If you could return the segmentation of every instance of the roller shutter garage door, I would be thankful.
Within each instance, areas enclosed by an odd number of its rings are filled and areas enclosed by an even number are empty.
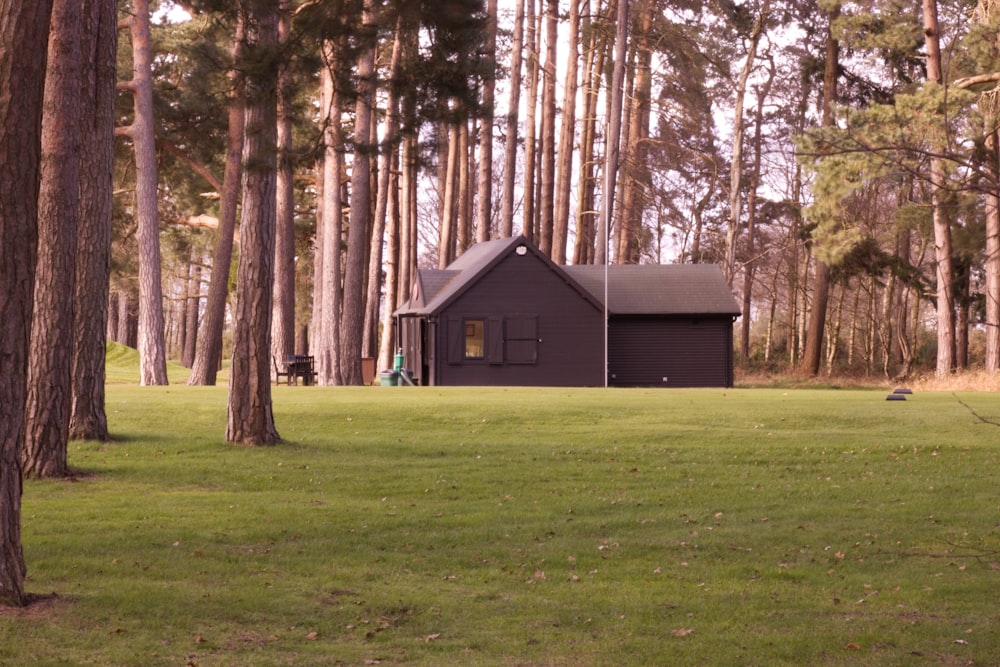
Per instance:
[[[610,322],[608,339],[610,384],[618,386],[716,387],[732,386],[732,320],[697,319],[615,318]]]

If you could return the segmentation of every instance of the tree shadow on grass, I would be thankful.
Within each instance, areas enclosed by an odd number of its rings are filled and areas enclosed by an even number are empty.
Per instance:
[[[46,594],[25,593],[25,605],[21,607],[10,607],[0,606],[0,618],[13,618],[44,619],[56,613],[59,609],[72,603],[73,598],[61,596],[54,592]]]

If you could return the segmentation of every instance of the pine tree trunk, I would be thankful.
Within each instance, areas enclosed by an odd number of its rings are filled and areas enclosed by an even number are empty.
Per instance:
[[[492,228],[493,174],[493,161],[495,78],[492,74],[496,69],[497,0],[486,0],[487,18],[485,48],[485,55],[489,65],[489,72],[483,81],[482,98],[483,115],[479,136],[479,155],[477,176],[476,209],[475,221],[477,242],[484,242],[490,240]]]
[[[536,0],[525,0],[526,4],[525,20],[526,24],[526,40],[527,55],[525,63],[528,81],[526,107],[525,154],[523,176],[523,200],[522,235],[537,242],[535,221],[537,216],[535,192],[536,182],[537,142],[537,116],[539,71],[538,50],[539,45],[536,6]]]
[[[295,206],[294,165],[292,122],[294,114],[291,64],[287,60],[280,65],[278,75],[278,123],[277,222],[275,256],[274,305],[272,319],[272,357],[276,360],[282,360],[294,353],[295,347]],[[287,44],[291,31],[291,11],[290,0],[281,0],[279,10],[279,43]]]
[[[984,290],[985,302],[985,368],[988,373],[1000,372],[1000,133],[997,129],[997,123],[1000,118],[1000,85],[980,94],[979,104],[985,124],[985,142],[984,169],[991,179],[985,193],[985,272],[986,276]],[[994,25],[998,12],[998,4],[993,0],[979,0],[973,15],[976,21],[985,26]],[[995,33],[994,49],[1000,45],[1000,36]]]
[[[129,20],[133,58],[133,79],[123,85],[134,94],[134,115],[132,124],[121,131],[133,141],[136,165],[136,207],[139,274],[139,333],[140,383],[144,386],[167,384],[166,359],[158,217],[157,166],[153,119],[150,29],[150,17],[148,0],[133,0],[133,15]]]
[[[215,385],[222,356],[222,344],[225,314],[229,291],[229,281],[240,191],[245,117],[245,85],[243,73],[236,67],[230,74],[231,89],[228,111],[227,145],[221,201],[220,221],[213,251],[209,289],[198,338],[195,358],[188,381],[189,385]],[[242,57],[242,42],[244,38],[244,24],[241,13],[237,18],[232,51],[233,62],[238,62]]]
[[[638,5],[638,28],[636,38],[633,94],[628,99],[628,125],[626,146],[625,173],[620,219],[618,254],[618,263],[637,264],[641,258],[641,241],[643,222],[644,204],[651,180],[648,164],[648,147],[651,100],[651,72],[652,52],[650,38],[654,10],[649,0],[645,0]]]
[[[55,0],[53,5],[43,110],[41,176],[38,207],[38,253],[34,294],[34,308],[28,370],[25,441],[22,453],[22,472],[27,477],[62,477],[68,475],[67,450],[70,411],[73,326],[81,141],[81,126],[79,116],[64,113],[66,109],[78,109],[82,92],[80,54],[82,8],[79,0]]]
[[[455,258],[456,237],[458,225],[457,218],[457,208],[455,204],[459,162],[460,125],[458,120],[447,124],[447,151],[446,155],[443,182],[439,187],[443,194],[441,204],[442,213],[439,233],[438,268],[445,269]]]
[[[951,228],[944,201],[946,185],[945,168],[943,158],[931,157],[930,178],[932,193],[932,210],[935,250],[936,276],[937,348],[936,375],[941,378],[951,373],[955,365],[955,322],[954,273],[952,253]],[[923,0],[923,23],[926,47],[927,81],[932,85],[941,85],[943,82],[936,0]]]
[[[71,403],[69,434],[70,438],[104,441],[109,439],[105,402],[105,361],[110,312],[109,291],[112,226],[112,183],[114,152],[114,110],[116,94],[117,40],[117,4],[115,0],[85,0],[82,22],[82,79],[84,83],[81,97],[82,143],[88,149],[81,154],[81,164],[75,292],[76,307],[74,317]]]
[[[396,82],[400,74],[403,48],[402,34],[405,27],[401,18],[397,21],[388,76],[390,83],[386,104],[386,131],[379,158],[376,201],[373,232],[370,247],[368,286],[366,300],[365,343],[362,353],[363,357],[382,357],[383,348],[392,349],[392,314],[396,309],[396,283],[398,274],[399,248],[398,220],[395,214],[395,198],[392,194],[398,194],[398,181],[393,172],[393,166],[398,163],[399,109],[399,89]],[[381,320],[383,345],[379,349],[378,340],[379,305],[381,301],[383,264],[385,268],[385,301],[382,308],[384,314]],[[383,239],[388,250],[383,258]]]
[[[401,124],[406,130],[402,137],[402,144],[400,150],[400,176],[398,209],[399,215],[399,276],[396,282],[396,303],[403,304],[408,301],[417,263],[417,189],[419,162],[418,138],[413,129],[417,124],[416,100],[412,91],[405,88],[400,103]],[[419,40],[417,22],[407,22],[402,35],[402,61],[408,65],[415,59]],[[388,356],[384,361],[388,364]],[[379,367],[386,368],[387,364]]]
[[[556,167],[555,206],[551,257],[555,263],[561,265],[566,263],[570,205],[571,176],[576,130],[576,102],[578,86],[579,58],[580,0],[570,0],[570,8],[566,57],[567,66],[564,88],[559,144]]]
[[[362,30],[365,34],[362,51],[357,60],[358,97],[355,109],[354,134],[355,149],[351,174],[350,215],[347,254],[345,260],[342,338],[341,343],[341,369],[343,384],[361,385],[361,359],[362,329],[364,321],[364,279],[367,272],[366,251],[371,232],[372,213],[371,164],[370,150],[375,99],[375,32],[372,0],[365,0]]]
[[[237,277],[237,300],[234,318],[233,357],[229,389],[227,442],[254,445],[272,445],[281,441],[274,424],[271,396],[270,330],[273,301],[272,289],[276,216],[277,122],[277,72],[263,63],[272,56],[277,37],[278,8],[276,0],[265,3],[249,3],[246,18],[246,55],[249,65],[246,82],[246,124],[240,252]]]
[[[609,108],[606,138],[603,193],[595,259],[595,264],[608,264],[610,259],[609,244],[611,227],[614,216],[614,200],[617,188],[622,117],[624,103],[626,58],[629,17],[629,0],[617,0],[612,82],[608,97]]]
[[[546,32],[546,55],[543,70],[542,96],[541,143],[541,163],[540,168],[541,196],[539,202],[539,233],[538,242],[541,252],[552,257],[553,253],[553,237],[555,201],[556,99],[556,85],[558,49],[558,0],[546,0],[545,22]]]
[[[0,199],[0,354],[6,361],[0,377],[0,606],[23,606],[26,602],[24,591],[26,569],[21,541],[21,476],[20,453],[23,436],[28,345],[32,315],[33,285],[37,246],[37,199],[39,183],[40,142],[43,94],[51,0],[32,1],[0,3],[0,86],[0,192],[5,193]]]
[[[749,37],[749,49],[742,69],[737,81],[733,126],[733,154],[730,173],[730,189],[729,193],[730,215],[726,238],[724,272],[728,283],[732,285],[735,277],[736,263],[736,244],[742,216],[742,157],[744,129],[744,102],[748,79],[753,70],[759,43],[763,35],[770,8],[770,0],[764,0]]]
[[[400,186],[400,224],[399,275],[397,297],[397,303],[403,304],[409,299],[416,268],[417,222],[416,189],[417,185],[418,157],[417,137],[409,133],[403,137],[400,158],[401,167]],[[411,115],[404,112],[404,124],[408,124]],[[403,103],[409,105],[409,101]]]
[[[397,298],[400,292],[400,268],[402,263],[401,248],[400,186],[399,177],[399,151],[393,151],[390,174],[390,193],[387,204],[387,224],[384,290],[385,298],[381,313],[381,332],[376,358],[376,368],[390,368],[393,354],[397,347],[393,314],[401,305]]]
[[[987,171],[992,175],[993,181],[991,188],[986,192],[985,269],[986,276],[985,295],[986,306],[985,367],[986,371],[992,373],[1000,372],[1000,133],[994,128],[987,134],[986,149]],[[993,90],[991,103],[992,113],[987,116],[992,123],[998,117],[997,98],[1000,94],[1000,90]]]
[[[595,29],[594,21],[590,19],[590,0],[584,0],[584,7],[581,13],[585,22],[583,33],[590,35],[586,51],[584,105],[578,166],[580,186],[576,216],[576,237],[573,256],[573,264],[594,264],[597,215],[595,204],[596,181],[595,176],[595,161],[597,134],[596,112],[600,91],[601,75],[606,57],[608,45],[602,36],[603,32]],[[607,8],[598,0],[598,19]]]
[[[763,126],[765,122],[764,110],[775,74],[775,69],[772,61],[766,78],[757,93],[757,101],[753,147],[754,154],[751,175],[751,184],[747,197],[747,258],[744,264],[744,275],[740,345],[741,353],[744,359],[750,358],[751,301],[752,302],[757,259],[756,240],[757,198],[761,175],[763,143]]]
[[[369,237],[366,242],[365,274],[363,282],[363,319],[359,352],[360,382],[364,381],[363,371],[364,359],[373,357],[377,348],[378,332],[378,314],[382,303],[381,299],[383,284],[385,233],[387,210],[379,211],[381,156],[380,151],[388,148],[380,145],[377,124],[372,122],[370,144],[378,149],[373,152],[379,158],[370,160],[371,168],[370,181],[373,185],[370,194],[370,208],[372,216],[369,226]]]
[[[514,200],[517,164],[518,127],[521,88],[524,30],[524,12],[525,0],[517,0],[514,21],[509,84],[510,88],[506,127],[504,170],[502,182],[502,203],[500,225],[500,237],[509,238],[513,233]]]
[[[108,294],[107,311],[107,316],[105,332],[106,340],[116,341],[118,326],[119,292],[109,290]],[[82,247],[84,231],[83,233],[84,222],[83,217],[81,214],[79,243]],[[84,187],[81,182],[81,189]]]
[[[323,109],[325,126],[322,177],[322,192],[320,222],[322,229],[319,235],[322,243],[316,252],[321,256],[316,266],[318,273],[314,284],[319,294],[313,301],[319,303],[318,326],[314,326],[314,346],[320,385],[338,385],[341,379],[340,358],[341,263],[342,214],[341,193],[342,165],[339,151],[342,145],[340,92],[336,87],[333,74],[339,62],[339,46],[331,41],[325,45],[326,65],[321,73]]]
[[[813,297],[809,317],[809,323],[802,360],[803,368],[808,375],[814,376],[818,374],[821,362],[823,340],[831,277],[831,271],[824,261],[817,258],[815,268]],[[839,42],[834,38],[832,25],[839,14],[839,6],[829,12],[829,17],[823,92],[823,126],[830,126],[834,123],[833,106],[837,97],[837,83],[839,63]]]
[[[197,336],[199,320],[201,299],[201,277],[202,271],[201,258],[193,255],[189,271],[189,278],[187,284],[187,294],[183,322],[184,330],[182,340],[181,363],[184,367],[189,368],[193,366],[197,345]]]
[[[958,370],[967,370],[969,363],[969,339],[971,272],[971,268],[964,262],[960,262],[955,280],[956,303],[954,367]]]
[[[475,121],[466,113],[463,121],[459,127],[459,143],[458,156],[459,160],[457,172],[456,201],[457,212],[456,257],[464,253],[472,244],[474,240],[473,189],[473,180],[472,165],[475,159],[472,154],[475,149],[475,143],[471,139]]]

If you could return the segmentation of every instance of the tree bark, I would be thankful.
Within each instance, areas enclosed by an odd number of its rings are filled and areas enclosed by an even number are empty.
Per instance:
[[[397,302],[403,305],[410,297],[412,284],[416,274],[417,262],[417,208],[417,197],[419,158],[418,137],[408,132],[403,139],[400,156],[401,170],[400,197],[400,274],[398,285]],[[408,125],[409,114],[404,113],[404,124]]]
[[[401,242],[400,190],[399,165],[400,161],[398,148],[393,152],[390,173],[390,190],[387,206],[387,223],[384,291],[385,299],[381,313],[381,333],[376,357],[377,361],[376,368],[389,368],[397,345],[393,314],[401,304],[399,300],[400,288],[400,270],[403,262]]]
[[[618,238],[618,263],[638,264],[641,258],[641,243],[644,207],[647,192],[651,186],[651,177],[648,165],[649,122],[650,118],[652,79],[651,74],[652,52],[650,40],[653,18],[653,8],[650,0],[644,0],[636,6],[638,34],[635,45],[635,64],[632,69],[634,78],[632,95],[628,96],[628,121],[626,135],[626,157],[624,161],[623,195],[619,218],[620,222]]]
[[[457,226],[456,241],[456,258],[464,253],[473,243],[473,209],[472,170],[474,143],[471,139],[473,132],[472,128],[475,123],[470,114],[465,114],[459,127],[459,137],[457,175],[456,194],[456,222]]]
[[[487,15],[485,55],[490,69],[483,83],[482,98],[483,115],[479,136],[479,152],[476,203],[476,242],[484,242],[490,239],[492,231],[493,172],[494,110],[495,88],[497,17],[497,0],[486,0]]]
[[[994,126],[988,129],[986,147],[987,172],[991,174],[993,180],[986,194],[985,270],[986,276],[985,295],[986,305],[985,368],[987,372],[994,373],[1000,371],[1000,133],[994,125],[999,117],[997,99],[1000,94],[1000,90],[994,89],[991,93],[990,106],[992,113],[986,115]]]
[[[629,14],[629,0],[618,0],[615,28],[614,67],[612,75],[612,87],[609,93],[610,101],[610,110],[606,140],[605,171],[602,203],[595,260],[595,264],[607,264],[609,260],[609,241],[610,231],[614,217],[614,203],[619,165],[620,138],[624,98],[625,72]]]
[[[132,42],[133,64],[133,78],[120,86],[133,93],[134,113],[132,124],[118,131],[133,141],[136,165],[136,216],[138,225],[136,233],[139,257],[139,331],[140,383],[144,386],[167,384],[165,343],[158,212],[157,169],[153,118],[149,0],[133,0],[133,16],[128,21]]]
[[[536,182],[537,142],[537,117],[539,70],[538,52],[539,42],[536,18],[536,0],[525,0],[526,4],[525,20],[526,24],[526,46],[528,54],[525,62],[528,80],[526,109],[525,154],[523,174],[523,198],[522,235],[537,242],[535,221],[537,216],[535,192]]]
[[[400,151],[400,190],[399,213],[400,217],[399,242],[399,275],[397,286],[396,302],[403,305],[409,298],[417,262],[417,187],[419,163],[418,138],[414,130],[416,123],[416,101],[410,90],[401,99],[401,119],[403,127],[408,128],[403,135]],[[403,61],[409,64],[413,60],[418,39],[416,27],[408,25],[403,36]]]
[[[771,59],[767,77],[757,92],[757,101],[753,147],[754,153],[751,174],[751,183],[747,197],[747,258],[744,264],[744,276],[740,344],[741,353],[744,359],[749,359],[750,355],[751,304],[753,296],[754,282],[757,265],[756,232],[757,211],[756,206],[758,190],[761,178],[763,144],[764,106],[769,96],[772,83],[776,74],[773,59]]]
[[[277,0],[266,2],[248,2],[246,14],[246,56],[248,64],[246,84],[246,137],[244,154],[242,216],[240,235],[241,250],[237,276],[237,300],[234,319],[233,356],[229,389],[227,442],[254,445],[272,445],[281,441],[274,424],[271,396],[270,330],[272,310],[274,272],[273,267],[276,217],[277,121],[277,72],[266,64],[272,57],[277,38],[278,7]]]
[[[997,127],[1000,122],[1000,85],[996,85],[991,89],[980,94],[979,104],[984,120],[985,145],[984,168],[990,179],[985,195],[985,300],[985,368],[988,373],[1000,372],[1000,132]],[[979,23],[988,26],[996,20],[998,6],[994,0],[979,0],[973,16]],[[1000,73],[992,73],[971,79],[985,79],[992,82],[1000,81]],[[993,48],[1000,46],[1000,35],[998,35]]]
[[[319,294],[313,300],[319,303],[317,325],[313,327],[319,383],[325,385],[339,384],[341,379],[340,356],[341,265],[342,210],[341,197],[342,167],[340,153],[342,144],[340,92],[334,79],[334,73],[340,64],[339,46],[330,40],[325,46],[325,62],[321,77],[321,93],[324,122],[324,154],[322,167],[321,230],[318,234],[320,245],[317,251],[319,258],[316,264],[317,275],[313,287]]]
[[[183,315],[183,331],[181,349],[181,364],[187,368],[192,368],[196,354],[198,325],[199,321],[201,297],[201,283],[202,263],[194,248],[192,248],[191,262],[189,266],[189,275],[186,283],[187,287]]]
[[[500,225],[500,237],[509,238],[513,233],[514,198],[517,167],[517,152],[518,128],[522,73],[524,29],[524,14],[525,0],[517,0],[514,21],[509,84],[510,88],[507,116],[504,161],[504,170],[502,184],[502,203]]]
[[[809,322],[802,359],[803,368],[808,375],[813,376],[818,374],[821,362],[824,333],[831,278],[831,270],[824,261],[816,258],[815,266],[813,298],[809,314]],[[830,11],[827,32],[826,58],[823,91],[822,124],[829,127],[834,123],[833,108],[837,95],[837,85],[839,65],[839,42],[833,37],[832,26],[839,13],[839,6]]]
[[[240,191],[245,118],[245,80],[241,70],[234,66],[229,76],[232,87],[228,111],[227,147],[225,162],[219,226],[213,250],[211,274],[205,310],[199,332],[195,358],[188,381],[189,385],[215,385],[222,355],[222,342],[226,308],[229,291],[229,281]],[[242,14],[237,15],[232,52],[233,63],[238,63],[242,57],[242,43],[244,39],[244,25]]]
[[[439,234],[438,263],[438,269],[445,269],[455,258],[455,251],[458,222],[455,202],[457,185],[459,159],[460,127],[458,119],[447,124],[447,151],[445,160],[444,181],[439,187],[442,194],[441,208],[442,212]]]
[[[607,52],[607,43],[590,18],[590,0],[585,0],[584,8],[581,12],[585,24],[584,33],[590,35],[585,60],[586,81],[578,168],[580,183],[580,193],[577,206],[576,235],[573,258],[573,264],[594,264],[597,215],[595,204],[596,181],[595,176],[595,151],[597,136],[597,120],[596,115],[602,73]],[[597,17],[601,16],[603,3],[598,0]]]
[[[358,85],[354,127],[354,152],[352,170],[347,254],[345,260],[343,314],[341,349],[341,369],[343,384],[361,385],[361,363],[360,356],[364,318],[364,280],[366,273],[366,249],[371,233],[372,212],[371,165],[371,141],[376,92],[375,65],[376,32],[373,0],[366,0],[362,22],[363,46],[357,62],[357,77]]]
[[[42,125],[41,180],[38,207],[38,253],[34,294],[34,309],[29,352],[25,439],[22,454],[22,473],[27,477],[62,477],[68,475],[67,449],[71,400],[71,372],[78,216],[81,140],[81,120],[76,114],[65,114],[66,109],[79,109],[82,91],[80,54],[82,8],[79,0],[55,0],[52,12]]]
[[[43,94],[51,0],[39,0],[35,2],[0,2],[0,87],[0,199],[0,355],[4,360],[4,371],[0,376],[0,606],[23,606],[26,602],[24,591],[26,568],[21,540],[21,476],[20,453],[23,438],[28,346],[32,316],[33,286],[37,246],[37,202],[39,183],[40,140]]]
[[[404,23],[401,17],[397,22],[393,45],[388,78],[390,83],[386,103],[386,130],[379,157],[379,167],[374,226],[370,251],[365,331],[366,344],[362,355],[366,357],[378,357],[380,361],[388,359],[394,346],[393,339],[392,314],[397,308],[397,288],[399,260],[399,223],[395,204],[398,196],[398,179],[393,172],[399,156],[399,125],[400,121],[399,80],[403,54],[403,41]],[[378,345],[377,326],[379,319],[379,306],[383,283],[382,278],[383,263],[385,267],[385,297],[382,312],[382,345]],[[386,252],[383,257],[383,239],[385,239]]]
[[[278,123],[277,132],[278,154],[277,191],[277,222],[275,256],[274,307],[272,318],[272,358],[282,360],[294,353],[295,347],[295,200],[292,122],[294,114],[291,63],[286,59],[280,63],[278,74]],[[278,38],[281,45],[287,44],[291,31],[291,9],[290,0],[281,0],[279,4],[279,15]]]
[[[576,103],[579,74],[579,53],[580,5],[583,0],[570,0],[570,8],[566,59],[567,65],[565,78],[559,144],[556,169],[556,184],[552,247],[551,257],[555,263],[561,265],[566,263],[570,207],[571,175],[576,134]]]
[[[83,14],[81,119],[82,144],[88,148],[82,152],[76,269],[71,402],[69,436],[75,439],[106,441],[110,438],[105,407],[105,361],[109,322],[110,257],[112,234],[112,206],[117,53],[117,0],[85,0]]]
[[[932,157],[930,179],[932,191],[932,211],[935,246],[936,278],[937,344],[936,376],[945,377],[954,369],[955,323],[954,275],[950,221],[945,206],[945,166],[942,158]],[[933,86],[941,86],[943,82],[936,0],[922,0],[923,22],[926,48],[927,82]]]
[[[553,257],[553,238],[555,203],[556,101],[556,85],[558,49],[558,0],[546,0],[545,22],[546,30],[546,54],[542,74],[541,162],[540,167],[541,196],[539,202],[539,230],[538,241],[540,252]]]
[[[121,291],[119,301],[119,326],[117,335],[115,341],[126,346],[135,348],[137,346],[138,328],[138,304],[134,294],[130,291]]]
[[[730,214],[726,237],[725,262],[723,267],[727,282],[732,285],[734,280],[736,257],[736,245],[742,214],[742,178],[743,166],[742,162],[744,126],[744,101],[748,79],[753,70],[760,41],[763,35],[770,8],[770,0],[764,0],[749,37],[749,49],[742,69],[736,85],[736,98],[734,108],[733,133],[733,154],[730,173],[730,190],[729,194]]]

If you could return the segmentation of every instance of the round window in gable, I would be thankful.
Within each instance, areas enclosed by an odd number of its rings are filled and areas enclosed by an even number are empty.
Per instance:
[[[527,247],[524,245],[518,245],[515,251],[517,255],[522,256],[526,255],[527,253]]]

